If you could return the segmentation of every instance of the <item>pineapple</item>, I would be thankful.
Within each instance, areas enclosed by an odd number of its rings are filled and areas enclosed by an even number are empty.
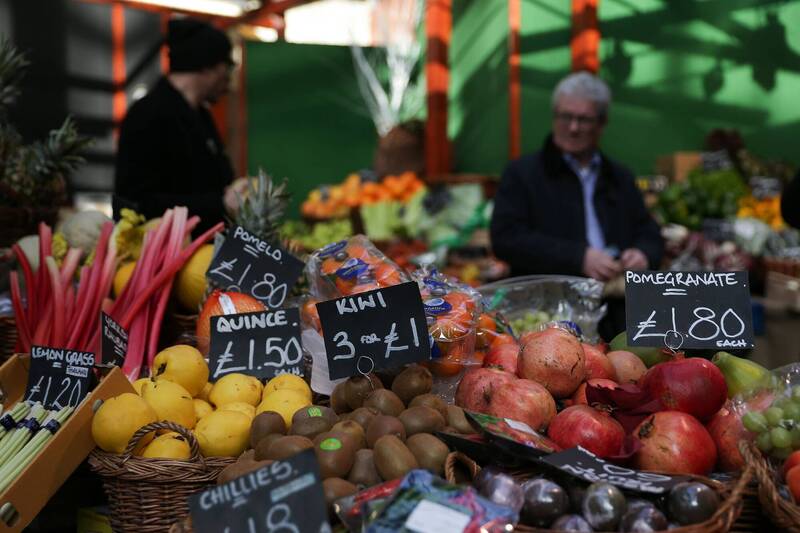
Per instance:
[[[242,227],[252,234],[256,235],[263,240],[271,242],[280,242],[279,229],[285,216],[290,196],[287,190],[287,182],[285,178],[280,184],[276,184],[263,170],[259,170],[258,177],[247,177],[247,187],[244,194],[239,196],[239,207],[233,218],[232,222]]]

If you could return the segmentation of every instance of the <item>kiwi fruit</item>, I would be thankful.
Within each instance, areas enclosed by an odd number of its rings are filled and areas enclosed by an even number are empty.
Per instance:
[[[266,454],[266,459],[279,460],[284,460],[306,449],[314,448],[313,442],[306,437],[295,435],[282,437],[272,442]]]
[[[397,416],[405,409],[405,405],[395,393],[386,389],[379,389],[374,391],[364,400],[363,407],[374,408],[384,415]]]
[[[358,492],[358,488],[352,483],[340,478],[332,477],[324,480],[322,484],[325,500],[329,514],[333,514],[333,503],[343,497],[349,496]]]
[[[316,405],[311,405],[300,409],[295,412],[292,418],[292,425],[304,419],[321,418],[328,420],[331,426],[340,420],[338,416],[331,407]]]
[[[447,445],[435,436],[429,433],[418,433],[408,438],[406,442],[407,447],[415,457],[420,467],[426,469],[435,474],[441,476],[444,471],[444,464],[449,452]]]
[[[283,435],[275,433],[274,434],[270,434],[261,439],[254,450],[254,460],[260,461],[268,459],[268,451],[273,442],[285,436]]]
[[[376,409],[368,407],[360,407],[348,415],[347,419],[355,422],[362,426],[365,430],[368,428],[369,424],[373,418],[381,413]]]
[[[393,417],[386,415],[377,415],[370,423],[366,432],[366,439],[368,447],[373,448],[377,440],[383,436],[388,435],[395,435],[400,441],[405,441],[406,437],[406,433],[404,425],[397,417]]]
[[[217,480],[217,484],[221,485],[233,480],[248,473],[259,469],[272,463],[274,461],[268,460],[261,461],[247,460],[242,461],[238,461],[225,467],[218,476]]]
[[[360,487],[370,487],[381,483],[381,479],[374,464],[374,454],[373,450],[367,449],[361,449],[356,452],[353,466],[348,477],[348,481]]]
[[[255,448],[260,440],[267,435],[272,434],[280,434],[285,435],[287,430],[283,417],[276,412],[270,411],[266,411],[257,415],[253,420],[251,424],[250,437],[250,447]]]
[[[420,467],[415,457],[406,445],[396,435],[384,435],[378,439],[374,447],[373,452],[374,461],[376,469],[383,480],[388,481],[403,477],[410,471]]]
[[[321,478],[324,479],[336,477],[341,478],[345,478],[349,473],[354,463],[355,455],[355,450],[351,440],[345,436],[334,436],[321,440],[315,447],[315,452],[319,465]]]
[[[428,393],[432,390],[433,381],[431,372],[427,368],[417,365],[412,365],[403,370],[394,380],[392,384],[391,389],[401,400],[407,406],[411,400],[418,396]]]
[[[355,446],[359,450],[366,447],[366,440],[365,431],[361,425],[352,420],[346,420],[336,423],[331,429],[332,432],[336,432],[345,433],[349,435],[353,438]]]
[[[314,417],[312,418],[304,418],[296,422],[293,422],[290,432],[291,435],[300,435],[312,439],[317,435],[331,429],[332,425],[328,419],[321,417]]]
[[[458,432],[464,434],[470,434],[475,432],[475,431],[468,421],[462,408],[454,405],[447,405],[447,414],[446,419],[447,425],[453,428]]]
[[[430,407],[438,411],[445,420],[447,420],[447,403],[435,394],[428,393],[415,397],[408,405],[408,407],[425,406]]]
[[[382,382],[375,374],[371,373],[366,375],[359,375],[348,378],[344,385],[345,397],[347,403],[350,409],[354,410],[362,406],[365,399],[375,390],[384,388]]]
[[[345,394],[345,382],[341,382],[335,386],[331,394],[330,399],[331,408],[337,415],[345,413],[351,410],[348,405]]]
[[[405,429],[407,437],[419,433],[432,433],[442,430],[445,426],[445,420],[439,412],[428,406],[421,405],[419,406],[411,407],[402,412],[398,417]]]

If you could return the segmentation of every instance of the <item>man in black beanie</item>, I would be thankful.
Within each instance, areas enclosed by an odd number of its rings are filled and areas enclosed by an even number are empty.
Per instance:
[[[191,215],[199,215],[202,221],[194,233],[201,232],[224,218],[223,198],[233,178],[233,170],[207,107],[227,92],[232,67],[231,44],[226,34],[204,22],[185,18],[169,21],[167,44],[169,49],[170,73],[161,78],[148,94],[131,106],[121,126],[116,162],[114,213],[117,219],[121,208],[129,207],[150,218],[161,216],[166,209],[178,205],[187,206]]]

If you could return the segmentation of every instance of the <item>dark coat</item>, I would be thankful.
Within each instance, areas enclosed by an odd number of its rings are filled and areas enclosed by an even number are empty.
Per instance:
[[[796,228],[800,228],[800,170],[791,181],[785,187],[781,199],[781,213],[786,223]]]
[[[203,230],[224,219],[223,195],[225,187],[232,182],[233,170],[210,114],[204,107],[192,109],[184,97],[163,77],[149,93],[131,107],[121,126],[116,163],[114,214],[118,218],[121,207],[130,207],[150,218],[161,216],[166,209],[177,205],[188,207],[190,215],[199,215],[202,220],[195,233]]]
[[[511,265],[513,275],[546,274],[582,275],[583,258],[588,245],[586,238],[582,189],[579,178],[564,161],[560,151],[549,136],[541,151],[523,157],[510,163],[504,172],[495,200],[491,226],[491,236],[494,253]],[[640,249],[647,257],[651,268],[658,268],[663,252],[663,243],[658,225],[648,212],[630,171],[603,155],[594,198],[595,209],[604,235],[606,246],[615,246],[621,251],[631,247]]]

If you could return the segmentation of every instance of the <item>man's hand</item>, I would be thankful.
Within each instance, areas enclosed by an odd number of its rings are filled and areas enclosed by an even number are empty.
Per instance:
[[[618,275],[621,271],[621,267],[619,263],[613,259],[613,257],[601,250],[591,247],[586,249],[583,261],[583,273],[587,276],[602,281],[606,281]]]
[[[624,251],[621,256],[621,260],[622,268],[626,270],[644,270],[648,268],[648,260],[645,254],[640,250],[636,248],[629,248]]]

